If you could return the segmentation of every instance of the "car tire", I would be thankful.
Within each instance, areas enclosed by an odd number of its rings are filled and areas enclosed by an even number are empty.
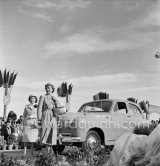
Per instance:
[[[98,133],[99,132],[94,131],[96,130],[91,130],[89,131],[88,131],[85,141],[83,142],[83,146],[82,147],[85,152],[88,152],[93,150],[101,146],[101,139]]]

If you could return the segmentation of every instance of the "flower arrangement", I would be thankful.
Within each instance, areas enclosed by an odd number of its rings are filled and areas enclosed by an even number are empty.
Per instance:
[[[5,140],[4,139],[1,145],[2,149],[2,150],[6,150],[7,144]]]
[[[14,141],[13,144],[13,148],[17,150],[19,146],[18,143],[18,141]]]
[[[75,166],[80,163],[83,162],[84,162],[85,158],[85,154],[82,150],[82,149],[77,148],[79,147],[73,146],[72,145],[72,150],[70,151],[68,151],[68,156],[67,154],[66,160],[69,164]]]
[[[54,155],[51,153],[37,153],[35,156],[36,159],[34,165],[37,166],[52,166],[56,165],[56,158],[52,156]]]
[[[24,148],[23,136],[19,136],[17,140],[18,146],[21,150],[22,149]]]

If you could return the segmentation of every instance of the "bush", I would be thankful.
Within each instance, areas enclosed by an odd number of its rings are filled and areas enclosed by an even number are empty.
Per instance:
[[[69,165],[76,166],[80,165],[95,166],[102,166],[107,163],[108,160],[110,155],[110,149],[106,146],[101,146],[101,147],[90,152],[83,152],[83,150],[77,147],[73,146],[73,150],[69,151],[66,157],[66,161],[67,161]],[[64,163],[63,156],[58,154],[56,155],[53,153],[43,153],[39,152],[33,156],[35,158],[31,158],[26,161],[26,162],[21,160],[17,158],[7,157],[3,152],[0,156],[0,166],[56,166],[63,165]]]
[[[106,146],[101,146],[101,147],[88,152],[83,152],[83,150],[78,148],[74,146],[73,145],[73,150],[68,152],[68,154],[66,160],[69,164],[73,166],[80,165],[87,163],[88,166],[102,166],[106,163],[107,163],[108,160],[110,155],[110,149],[111,151],[110,147]]]
[[[18,161],[18,158],[7,157],[3,152],[0,156],[0,166],[32,166],[34,165],[22,163],[19,159]]]
[[[102,144],[102,146],[94,150],[88,154],[86,156],[86,160],[88,164],[88,166],[102,166],[107,163],[108,159],[109,161],[110,152],[112,148],[113,147],[109,147],[105,145],[103,146]]]
[[[34,156],[35,158],[34,166],[55,166],[60,164],[58,163],[63,161],[63,159],[61,155],[59,155],[55,156],[53,153],[38,153]]]

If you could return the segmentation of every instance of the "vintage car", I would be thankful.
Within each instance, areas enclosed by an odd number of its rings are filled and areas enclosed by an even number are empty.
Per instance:
[[[143,114],[141,109],[139,105],[130,101],[113,99],[104,99],[100,100],[88,102],[82,105],[78,111],[79,112],[68,112],[61,116],[58,130],[60,135],[62,136],[62,143],[65,145],[72,143],[77,145],[81,145],[86,150],[92,149],[97,147],[103,144],[108,145],[114,145],[116,139],[125,133],[132,132],[135,126],[140,125],[147,125],[148,122]]]

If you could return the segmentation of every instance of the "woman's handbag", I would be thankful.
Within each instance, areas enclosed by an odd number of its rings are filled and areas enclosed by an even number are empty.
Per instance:
[[[62,115],[66,113],[66,110],[64,106],[60,107],[55,107],[53,110],[53,112],[56,117],[60,115]]]

